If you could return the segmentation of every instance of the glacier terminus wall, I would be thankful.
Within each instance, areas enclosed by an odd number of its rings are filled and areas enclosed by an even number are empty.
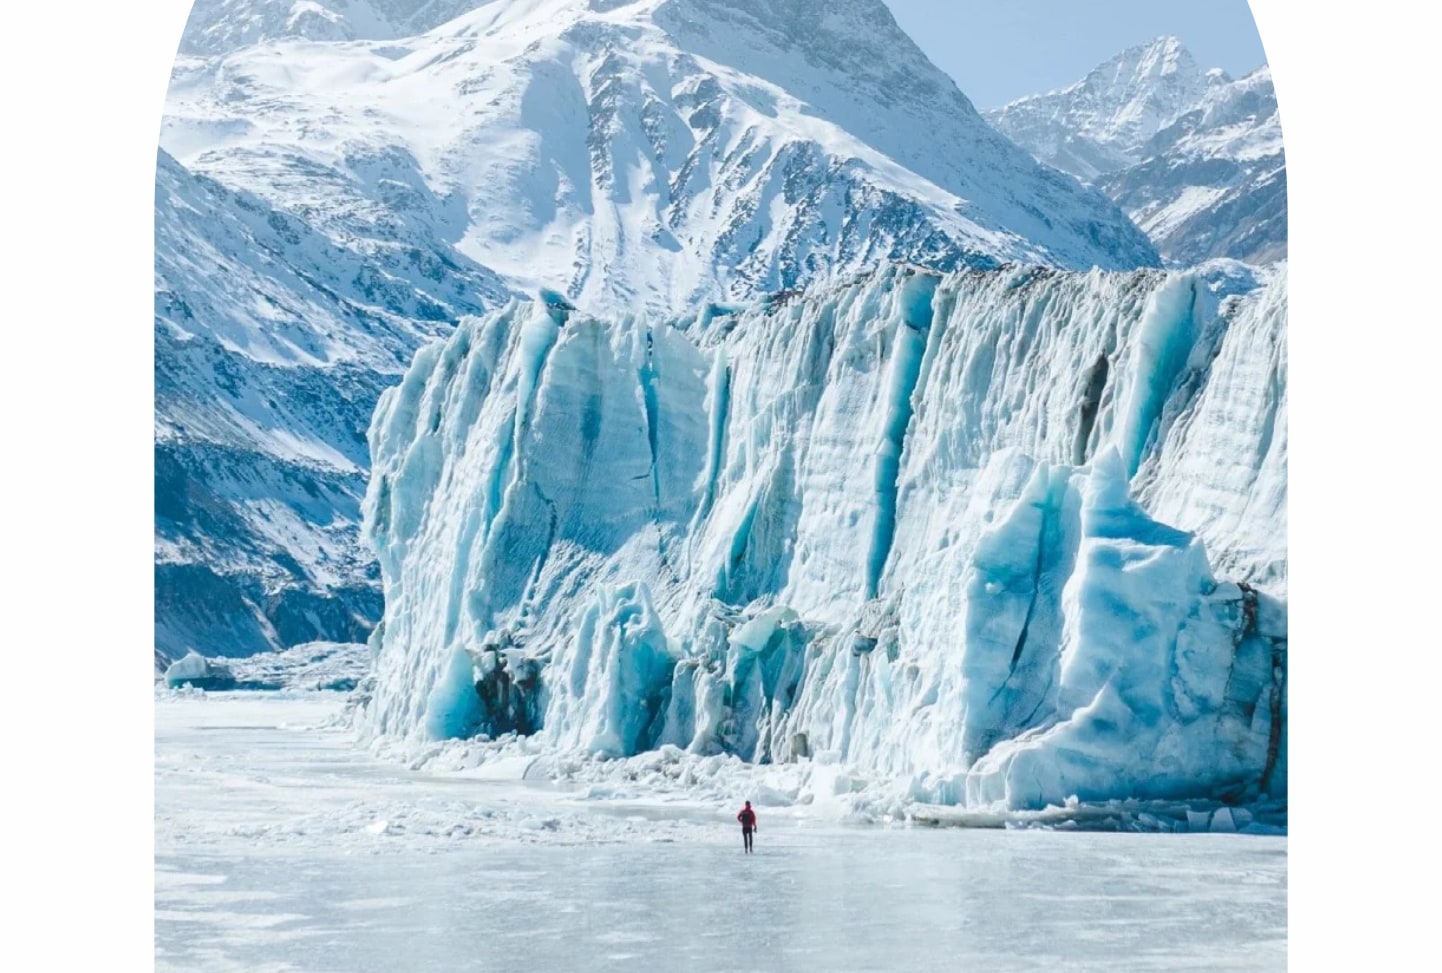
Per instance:
[[[1121,798],[1246,800],[1286,795],[1286,267],[1245,294],[1224,296],[1197,272],[1076,272],[1012,266],[945,275],[902,266],[742,308],[714,306],[681,321],[591,317],[560,302],[512,302],[422,349],[400,385],[383,394],[370,430],[373,473],[365,503],[365,531],[378,553],[386,603],[362,725],[374,737],[425,740],[518,734],[558,751],[622,758],[667,746],[777,765],[818,756],[904,782],[916,801],[1020,809]]]

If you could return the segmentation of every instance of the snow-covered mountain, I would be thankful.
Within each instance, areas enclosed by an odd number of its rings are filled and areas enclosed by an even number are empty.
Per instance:
[[[1151,138],[1199,103],[1211,89],[1228,81],[1223,71],[1202,71],[1189,51],[1174,37],[1164,37],[1126,50],[1067,88],[1025,97],[984,114],[992,124],[1043,161],[1088,182],[1145,160],[1144,147]]]
[[[1287,257],[1287,207],[1285,158],[1271,69],[1264,67],[1242,78],[1211,89],[1200,103],[1151,138],[1142,150],[1144,162],[1103,177],[1097,185],[1123,206],[1169,260],[1185,265],[1216,257],[1229,257],[1260,264]]]
[[[157,166],[155,303],[156,467],[156,649],[170,660],[196,647],[210,654],[241,654],[328,637],[362,640],[381,611],[372,555],[356,534],[368,466],[365,432],[379,391],[395,382],[420,344],[451,332],[450,322],[505,293],[491,276],[458,256],[403,250],[363,255],[338,245],[296,217],[279,212],[256,197],[195,175],[161,152]],[[444,265],[448,272],[431,277],[427,270]]]
[[[811,756],[848,774],[885,776],[910,800],[1028,808],[1081,800],[1286,795],[1286,270],[1247,295],[1219,298],[1192,272],[1079,273],[1027,268],[935,274],[899,268],[735,314],[705,313],[662,327],[519,302],[464,323],[449,341],[422,349],[400,386],[383,393],[370,434],[374,469],[365,504],[366,531],[379,553],[387,610],[374,638],[378,663],[361,724],[379,737],[423,740],[514,733],[537,743],[523,752],[624,757],[664,747],[780,764]]]
[[[359,638],[379,608],[374,572],[354,528],[368,461],[361,438],[372,404],[423,342],[449,333],[461,316],[497,307],[513,292],[555,292],[593,312],[671,314],[710,302],[753,302],[825,277],[895,260],[946,268],[1007,260],[1127,268],[1158,263],[1157,252],[1106,196],[1042,166],[986,125],[959,90],[901,32],[880,0],[513,0],[509,2],[393,0],[198,0],[172,77],[157,185],[157,646],[164,661],[195,647],[210,655]]]
[[[1114,268],[1156,264],[1155,251],[1108,199],[1042,167],[985,124],[949,78],[933,66],[897,26],[881,0],[774,2],[769,0],[517,0],[487,3],[425,34],[401,40],[341,43],[290,39],[176,64],[162,142],[183,164],[313,220],[327,233],[388,240],[398,211],[526,291],[546,287],[591,310],[679,310],[707,300],[744,299],[795,287],[833,269],[852,272],[888,258],[951,267],[966,257]]]
[[[1170,263],[1186,266],[1212,258],[1232,258],[1261,264],[1286,257],[1286,182],[1281,130],[1270,70],[1265,66],[1235,82],[1219,69],[1203,71],[1176,38],[1166,37],[1124,52],[1067,88],[1025,98],[984,114],[992,124],[1042,160],[1097,186],[1122,206]]]
[[[318,41],[389,40],[421,34],[478,6],[483,0],[198,0],[193,5],[180,45],[181,54],[221,55],[254,44],[289,38]]]

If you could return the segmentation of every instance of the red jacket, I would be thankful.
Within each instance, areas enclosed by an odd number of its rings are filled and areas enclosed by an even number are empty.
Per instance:
[[[757,819],[754,810],[748,807],[743,809],[738,813],[737,818],[744,828],[755,828]]]

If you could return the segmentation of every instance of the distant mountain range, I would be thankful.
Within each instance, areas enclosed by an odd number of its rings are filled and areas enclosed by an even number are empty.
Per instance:
[[[1230,258],[1261,264],[1285,258],[1287,237],[1285,161],[1276,99],[1269,67],[1264,66],[1236,81],[1217,69],[1203,70],[1175,37],[1162,37],[1149,44],[1129,49],[1067,88],[1024,98],[984,114],[994,126],[1045,162],[1100,188],[1127,211],[1170,263],[1185,266],[1213,258]]]

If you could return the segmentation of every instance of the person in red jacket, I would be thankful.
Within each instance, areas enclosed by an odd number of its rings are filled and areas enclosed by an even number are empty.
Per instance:
[[[757,829],[757,818],[750,802],[746,801],[745,806],[738,814],[737,819],[741,823],[745,853],[753,853],[753,834]]]

